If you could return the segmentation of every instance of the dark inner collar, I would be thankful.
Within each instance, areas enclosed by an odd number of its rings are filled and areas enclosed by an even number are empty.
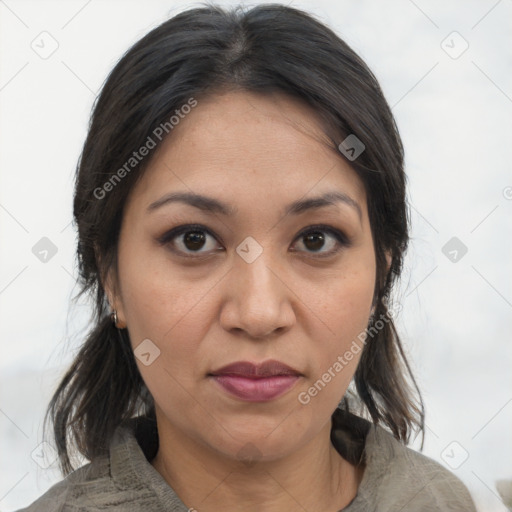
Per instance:
[[[331,441],[341,456],[353,465],[364,464],[364,452],[366,437],[371,426],[371,422],[338,407],[334,412],[332,416]],[[128,426],[132,429],[137,441],[149,463],[152,461],[157,453],[159,445],[158,432],[156,419],[154,415],[147,416],[138,416],[127,421]]]

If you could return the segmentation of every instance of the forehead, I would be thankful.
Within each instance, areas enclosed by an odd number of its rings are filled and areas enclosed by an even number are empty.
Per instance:
[[[260,204],[270,208],[274,204],[288,203],[299,198],[332,189],[346,193],[363,206],[367,203],[363,183],[344,157],[333,149],[313,108],[300,101],[282,94],[260,95],[243,91],[235,91],[212,96],[197,102],[197,106],[181,119],[158,148],[144,175],[133,192],[134,199],[145,208],[160,195],[172,190],[193,191],[213,195],[231,204],[243,205],[245,199],[259,195]]]

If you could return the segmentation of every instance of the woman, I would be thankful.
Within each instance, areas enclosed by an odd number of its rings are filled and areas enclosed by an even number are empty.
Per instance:
[[[424,433],[424,407],[394,327],[390,293],[401,268],[409,236],[402,148],[396,125],[375,77],[358,56],[332,31],[302,11],[278,5],[261,5],[246,12],[210,6],[183,12],[153,30],[130,49],[111,72],[96,103],[78,168],[74,202],[82,292],[94,292],[96,301],[94,324],[83,346],[48,406],[63,475],[68,475],[24,511],[82,510],[263,511],[476,510],[462,482],[439,464],[405,446],[414,430]],[[92,462],[75,470],[71,458],[78,452]]]

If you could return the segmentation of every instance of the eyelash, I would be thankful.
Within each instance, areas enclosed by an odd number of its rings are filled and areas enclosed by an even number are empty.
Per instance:
[[[318,232],[327,233],[335,238],[338,245],[334,250],[323,253],[306,252],[316,258],[326,258],[332,256],[337,253],[342,249],[351,245],[350,239],[342,232],[336,229],[326,225],[315,225],[309,226],[298,234],[295,240],[299,240],[309,234]],[[218,238],[205,226],[198,224],[189,224],[176,227],[167,232],[156,240],[161,245],[171,245],[170,242],[179,236],[192,231],[199,231],[204,232],[216,239]],[[198,257],[190,254],[183,254],[182,251],[171,249],[176,253],[185,258],[189,258],[198,259],[204,256],[201,252]]]

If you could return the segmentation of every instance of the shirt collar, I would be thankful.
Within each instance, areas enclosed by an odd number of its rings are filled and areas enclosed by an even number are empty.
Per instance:
[[[185,512],[189,510],[151,463],[158,450],[158,431],[155,419],[144,416],[140,416],[126,421],[116,429],[110,448],[110,467],[112,480],[117,488],[136,494],[143,502],[150,496],[158,501],[154,511],[162,509]],[[331,441],[341,456],[353,464],[364,464],[365,470],[356,497],[348,507],[361,503],[367,494],[367,482],[379,480],[384,475],[378,475],[374,472],[385,472],[392,455],[389,443],[383,443],[377,451],[373,449],[376,444],[380,444],[379,437],[392,435],[366,420],[338,407],[332,417]],[[152,512],[145,503],[145,510]],[[389,449],[383,449],[387,445]],[[346,507],[347,512],[351,509]]]

